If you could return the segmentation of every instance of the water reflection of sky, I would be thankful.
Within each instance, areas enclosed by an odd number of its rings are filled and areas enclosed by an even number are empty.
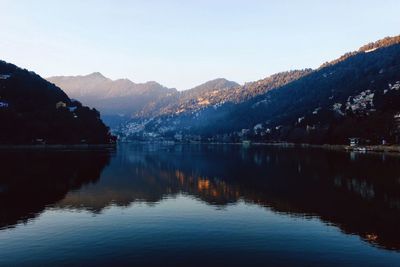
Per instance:
[[[259,263],[267,259],[270,264],[281,262],[288,264],[302,263],[307,264],[326,262],[338,264],[362,264],[383,265],[393,263],[400,259],[398,254],[376,249],[362,242],[359,237],[352,235],[343,235],[335,226],[328,226],[316,218],[302,218],[280,214],[253,204],[247,204],[242,201],[219,209],[191,197],[179,194],[176,198],[167,198],[153,205],[142,202],[132,204],[128,207],[119,207],[112,205],[98,214],[83,210],[49,209],[38,218],[26,225],[20,225],[13,229],[9,229],[1,233],[2,240],[7,240],[7,244],[2,243],[0,251],[0,263],[7,265],[14,262],[39,264],[43,259],[46,264],[56,264],[61,262],[74,263],[81,261],[93,264],[103,264],[112,260],[129,262],[139,262],[151,264],[160,264],[166,260],[174,262],[205,263],[212,258],[214,262],[249,263]]]
[[[0,208],[0,218],[3,228],[0,233],[0,265],[20,264],[35,265],[74,264],[83,262],[87,265],[107,265],[111,263],[138,263],[163,266],[166,261],[175,266],[184,263],[191,265],[223,263],[233,265],[266,264],[335,265],[362,264],[391,266],[400,260],[399,247],[399,181],[399,158],[376,155],[350,154],[317,150],[280,149],[200,146],[166,147],[124,146],[108,156],[105,152],[61,154],[36,153],[5,158],[0,152],[0,158],[10,161],[4,171],[10,176],[0,179],[0,186],[7,189],[0,194],[1,201]],[[50,162],[53,169],[42,162]]]

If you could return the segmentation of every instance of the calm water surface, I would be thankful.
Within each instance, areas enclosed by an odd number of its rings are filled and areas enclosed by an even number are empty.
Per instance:
[[[307,149],[202,145],[170,146],[125,144],[112,151],[103,150],[93,151],[0,151],[0,266],[109,266],[113,265],[160,266],[289,266],[400,266],[400,157],[360,154]]]

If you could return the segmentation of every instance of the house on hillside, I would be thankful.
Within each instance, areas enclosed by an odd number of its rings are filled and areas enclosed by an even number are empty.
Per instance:
[[[60,101],[56,103],[56,109],[62,108],[66,108],[67,106],[67,104],[65,102],[61,101]]]
[[[5,109],[9,107],[9,103],[4,101],[0,101],[0,109]]]
[[[360,141],[360,139],[358,138],[349,138],[349,145],[352,147],[358,146]]]
[[[68,107],[69,113],[70,111],[75,119],[79,117],[78,116],[75,112],[78,108],[77,106],[70,106]]]
[[[5,80],[11,77],[11,75],[9,74],[0,74],[0,80]]]
[[[400,113],[396,113],[393,117],[394,123],[394,129],[395,141],[398,145],[400,142]]]
[[[40,145],[44,145],[46,144],[46,140],[43,138],[35,138],[37,139],[33,140],[33,144]]]

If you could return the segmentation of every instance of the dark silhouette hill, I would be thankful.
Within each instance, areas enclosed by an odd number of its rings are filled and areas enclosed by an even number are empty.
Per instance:
[[[97,110],[84,106],[79,102],[71,99],[58,87],[41,78],[39,75],[6,62],[0,60],[0,144],[102,144],[109,143],[112,138],[107,127],[103,123]]]

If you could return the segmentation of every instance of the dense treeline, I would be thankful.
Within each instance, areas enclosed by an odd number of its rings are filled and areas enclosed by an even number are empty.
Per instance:
[[[358,51],[363,52],[368,51],[374,49],[381,48],[389,46],[400,43],[400,36],[396,36],[392,37],[386,37],[382,39],[375,42],[368,43],[368,44],[361,47],[360,47]]]
[[[168,139],[178,134],[179,139],[187,135],[186,140],[196,140],[234,142],[244,140],[253,140],[269,142],[293,142],[316,143],[347,144],[354,137],[371,144],[379,144],[383,142],[395,143],[399,141],[400,118],[396,121],[395,115],[400,114],[400,37],[392,37],[362,47],[359,51],[348,54],[314,71],[309,70],[287,73],[288,80],[283,73],[277,76],[275,87],[269,88],[271,82],[259,84],[259,92],[263,92],[239,103],[227,102],[217,107],[209,107],[195,113],[161,116],[149,121],[134,121],[121,130],[123,134],[141,138],[148,133]],[[143,124],[144,131],[138,132],[134,126]]]
[[[161,108],[158,115],[166,115],[178,113],[186,113],[196,111],[211,106],[220,105],[227,102],[236,103],[240,103],[256,96],[267,92],[272,89],[277,88],[300,78],[310,73],[312,69],[307,69],[303,70],[297,70],[278,73],[256,82],[246,83],[243,87],[233,82],[223,79],[217,79],[204,84],[189,90],[182,91],[176,99],[175,101],[171,101]]]
[[[383,139],[395,141],[395,126],[394,115],[400,111],[400,91],[390,86],[400,80],[400,45],[396,45],[368,53],[360,53],[341,62],[319,70],[305,77],[242,105],[234,110],[229,116],[232,122],[231,128],[238,124],[243,128],[262,122],[271,130],[271,134],[265,134],[264,139],[318,143],[347,143],[349,137],[359,137],[378,144]]]
[[[393,45],[400,43],[400,36],[397,36],[393,37],[386,37],[382,39],[375,42],[371,42],[361,47],[356,51],[349,52],[334,60],[326,63],[322,64],[320,68],[323,68],[332,65],[336,64],[360,53],[372,51],[376,49],[385,47]]]
[[[72,144],[85,143],[92,144],[109,143],[112,138],[107,127],[101,121],[99,112],[84,106],[77,101],[72,100],[59,88],[43,79],[34,73],[19,68],[13,65],[0,60],[0,144]]]

